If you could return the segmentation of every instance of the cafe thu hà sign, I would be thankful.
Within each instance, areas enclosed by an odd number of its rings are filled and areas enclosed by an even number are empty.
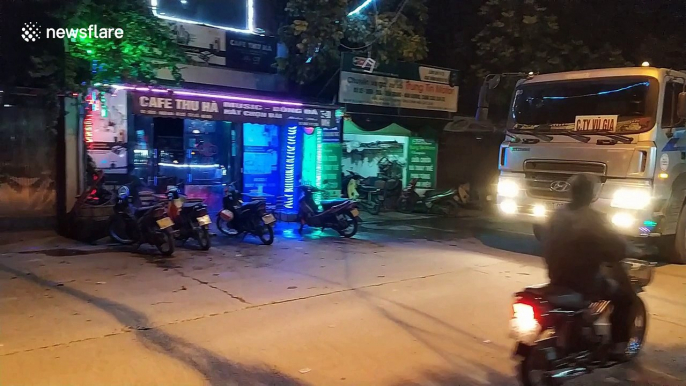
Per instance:
[[[152,92],[137,91],[133,93],[133,114],[163,117],[187,119],[195,119],[284,125],[289,124],[302,126],[330,128],[336,127],[335,110],[319,107],[295,106],[286,106],[269,103],[230,101],[217,97],[190,95],[163,94]]]

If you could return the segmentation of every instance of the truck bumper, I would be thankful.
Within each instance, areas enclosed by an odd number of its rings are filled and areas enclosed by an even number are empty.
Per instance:
[[[655,231],[660,215],[649,211],[630,210],[611,208],[609,200],[598,200],[591,205],[594,209],[606,214],[608,220],[620,234],[633,238],[639,238],[643,239],[663,236]],[[533,224],[544,224],[553,212],[566,204],[565,202],[556,202],[525,197],[514,199],[497,196],[497,203],[498,212],[501,219]]]

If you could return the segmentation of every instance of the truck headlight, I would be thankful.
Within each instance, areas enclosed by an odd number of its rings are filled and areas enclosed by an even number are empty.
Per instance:
[[[652,199],[650,190],[645,188],[621,188],[614,193],[611,203],[611,206],[616,208],[640,210],[644,209],[650,205]]]
[[[518,183],[511,179],[502,179],[498,181],[497,191],[499,196],[511,198],[514,198],[518,196],[520,191],[520,187]]]

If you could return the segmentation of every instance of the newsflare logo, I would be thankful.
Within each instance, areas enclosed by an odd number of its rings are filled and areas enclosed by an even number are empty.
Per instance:
[[[66,38],[71,39],[122,39],[125,31],[121,28],[101,28],[96,25],[91,25],[86,28],[46,28],[44,31],[39,24],[34,22],[25,22],[22,28],[21,36],[24,41],[29,42],[35,42],[43,37],[50,39],[62,39]]]
[[[22,32],[21,37],[27,42],[34,42],[38,40],[41,36],[40,25],[34,22],[23,23]]]

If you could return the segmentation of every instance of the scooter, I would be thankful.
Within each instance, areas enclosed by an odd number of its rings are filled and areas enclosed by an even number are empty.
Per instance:
[[[225,195],[223,199],[223,210],[218,213],[216,219],[217,227],[221,233],[230,236],[234,236],[251,234],[259,238],[264,245],[271,245],[274,241],[274,231],[273,227],[276,222],[276,218],[271,214],[267,213],[266,202],[261,200],[254,201],[244,204],[240,197],[242,196],[235,186],[235,182],[231,182],[225,189]]]
[[[156,246],[163,255],[169,256],[174,253],[175,247],[172,228],[174,224],[166,212],[165,208],[161,205],[155,205],[148,207],[134,207],[132,203],[131,189],[134,189],[129,185],[124,185],[118,190],[116,203],[114,207],[114,212],[109,221],[109,231],[110,237],[121,244],[126,245],[148,243]]]
[[[342,236],[348,238],[352,237],[357,233],[359,224],[359,212],[355,202],[347,199],[329,200],[321,201],[323,212],[318,212],[318,206],[314,199],[314,193],[322,191],[319,188],[307,185],[299,186],[302,195],[299,204],[298,220],[300,224],[299,232],[302,233],[304,226],[306,225],[323,229],[328,228],[334,229]]]
[[[381,203],[383,200],[382,190],[372,186],[364,185],[365,180],[360,174],[348,169],[348,175],[343,178],[345,190],[343,197],[348,198],[357,202],[359,206],[365,209],[372,215],[379,215],[381,208]]]
[[[440,214],[454,216],[458,213],[460,205],[461,199],[457,189],[452,189],[437,192],[432,190],[427,191],[423,197],[416,192],[416,188],[418,181],[416,178],[411,180],[407,187],[403,191],[398,201],[398,211],[402,213],[411,213],[415,211],[427,213]]]
[[[169,203],[167,210],[170,217],[174,222],[173,226],[175,238],[184,242],[191,238],[193,238],[197,240],[201,250],[209,250],[211,246],[209,226],[212,222],[207,210],[207,206],[201,201],[193,201],[189,199],[182,193],[183,184],[179,184],[167,190],[166,197]]]
[[[529,287],[517,293],[512,308],[511,335],[516,341],[514,356],[519,362],[518,370],[521,384],[525,386],[558,386],[567,380],[588,374],[599,368],[607,368],[621,364],[607,355],[612,344],[611,334],[607,326],[607,318],[613,308],[611,302],[605,299],[590,302],[581,294],[566,288],[548,284],[546,285]],[[654,264],[639,260],[628,259],[610,268],[609,277],[616,277],[620,274],[627,275],[632,288],[638,295],[651,282],[654,274]],[[633,360],[639,354],[645,343],[648,314],[643,300],[636,295],[632,320],[628,321],[633,328],[625,354],[627,360]]]

